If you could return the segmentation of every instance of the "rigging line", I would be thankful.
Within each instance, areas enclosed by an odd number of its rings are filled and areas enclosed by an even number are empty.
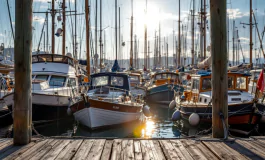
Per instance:
[[[41,50],[39,50],[42,39],[43,34],[45,25],[47,23],[43,23],[43,28],[42,29],[40,38],[37,50],[37,54],[39,54],[39,51]],[[47,17],[46,15],[45,22],[47,22]],[[44,36],[45,36],[45,35],[44,34]]]
[[[9,0],[6,0],[7,4],[8,11],[9,15],[10,26],[11,28],[13,39],[14,41],[14,32],[12,22],[11,14],[10,13]]]

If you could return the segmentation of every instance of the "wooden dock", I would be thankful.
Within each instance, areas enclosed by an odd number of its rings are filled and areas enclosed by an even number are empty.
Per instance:
[[[143,159],[154,159],[158,160],[169,159],[212,159],[265,159],[265,137],[252,137],[248,139],[230,139],[229,141],[225,141],[214,139],[151,139],[78,139],[80,138],[72,139],[54,139],[50,138],[46,139],[34,139],[30,144],[23,146],[13,146],[13,142],[12,139],[0,139],[0,159],[21,159],[25,160],[30,159],[42,159],[46,160],[59,159],[86,159],[91,160],[104,159],[134,159],[138,160]]]

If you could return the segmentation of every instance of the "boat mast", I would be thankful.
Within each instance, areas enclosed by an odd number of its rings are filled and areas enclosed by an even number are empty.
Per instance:
[[[249,43],[250,47],[250,64],[252,67],[252,46],[253,48],[252,43],[252,24],[253,26],[252,21],[252,0],[250,0],[250,20],[249,18],[250,22],[250,28],[249,26],[250,30],[250,45]]]
[[[148,41],[148,46],[147,59],[147,68],[150,68],[150,41]]]
[[[9,15],[10,24],[12,33],[13,41],[15,37],[14,35],[14,32],[12,22],[10,11],[9,2],[9,0],[6,0],[7,4],[8,11]]]
[[[192,19],[191,23],[193,24],[191,24],[192,28],[192,47],[191,51],[192,57],[192,65],[194,65],[194,29],[195,15],[195,1],[193,0],[193,8],[191,13]]]
[[[137,64],[137,57],[138,59],[137,54],[137,37],[135,33],[134,38],[134,67],[137,68],[138,67]]]
[[[118,56],[117,45],[117,0],[115,0],[115,47],[116,57],[116,61]]]
[[[158,51],[159,55],[159,61],[158,59],[159,67],[163,66],[162,65],[161,56],[161,24],[159,20],[159,34],[158,43],[159,47],[158,45],[159,53]]]
[[[122,56],[121,55],[121,35],[120,32],[121,34],[120,23],[120,6],[119,9],[119,56]],[[122,58],[120,57],[120,61]]]
[[[48,34],[49,36],[48,30],[48,26],[49,22],[48,24],[48,19],[49,15],[48,17],[48,12],[46,12],[46,19],[47,17],[46,26],[46,38],[47,36],[46,40],[46,44],[47,48],[46,47],[47,54],[49,51],[49,38]]]
[[[77,0],[75,0],[75,38],[74,36],[75,40],[74,38],[75,43],[74,48],[74,56],[76,60],[77,58]]]
[[[146,2],[145,17],[146,17],[144,27],[145,32],[144,35],[145,40],[144,41],[144,68],[148,69],[147,68],[147,21],[146,23],[147,19],[147,0],[146,1]]]
[[[100,0],[100,35],[99,39],[100,53],[100,70],[101,70],[103,66],[102,65],[102,58],[103,54],[102,49],[102,0]]]
[[[63,17],[62,28],[63,32],[62,39],[62,55],[65,55],[65,45],[66,39],[65,41],[66,35],[66,20],[65,7],[66,9],[65,4],[65,0],[63,0],[62,7],[62,13]]]
[[[232,37],[233,45],[233,57],[232,62],[233,60],[233,67],[235,64],[235,41],[234,43],[235,39],[235,20],[233,20],[233,32],[232,30],[233,34],[233,39]]]
[[[130,43],[130,67],[133,68],[133,0],[131,0],[131,28]]]
[[[86,48],[87,64],[86,68],[87,72],[87,75],[90,76],[90,22],[89,24],[90,18],[89,2],[88,1],[90,0],[85,0],[85,10],[86,26]]]
[[[182,57],[180,57],[181,53],[181,47],[180,32],[180,0],[179,1],[179,13],[178,28],[178,66],[182,65],[181,64],[180,58]]]
[[[203,36],[204,40],[204,59],[206,59],[206,0],[204,0],[204,10],[203,14],[204,20],[203,18],[204,23],[203,28],[204,38]]]
[[[98,66],[98,58],[97,47],[98,49],[97,42],[97,10],[98,6],[97,8],[97,1],[99,0],[96,0],[96,5],[95,3],[96,7],[95,5],[96,9],[95,16],[95,56],[94,54],[95,58],[95,68],[99,67]]]
[[[54,34],[55,25],[54,27],[55,21],[55,10],[54,5],[55,1],[54,3],[55,0],[52,0],[52,8],[51,12],[52,16],[52,54],[56,53],[55,52],[55,36],[54,38],[55,32]]]

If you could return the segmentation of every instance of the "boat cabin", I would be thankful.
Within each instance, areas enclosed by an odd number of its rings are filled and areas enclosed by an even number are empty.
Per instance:
[[[179,79],[179,75],[177,73],[171,72],[163,72],[159,73],[155,73],[153,76],[152,74],[151,81],[150,85],[154,85],[158,86],[166,84],[179,84],[180,80]]]
[[[198,102],[199,94],[202,93],[211,92],[210,91],[212,90],[211,81],[211,72],[207,72],[203,73],[199,73],[195,75],[191,75],[191,90],[183,92],[187,100],[190,101]],[[228,73],[228,85],[229,95],[233,95],[231,94],[237,95],[238,93],[239,92],[234,92],[232,91],[248,92],[248,85],[249,79],[248,79],[250,75],[246,74],[238,73]],[[210,97],[210,93],[209,93],[209,97]]]
[[[128,91],[130,91],[130,88],[129,77],[127,74],[123,73],[107,72],[103,72],[105,73],[100,73],[92,74],[90,80],[91,78],[91,81],[89,89],[91,90],[96,88],[100,88],[106,86],[110,87],[114,89],[116,88],[121,89]]]
[[[134,87],[142,84],[142,78],[141,74],[137,73],[131,73],[129,74],[130,84],[133,88]]]

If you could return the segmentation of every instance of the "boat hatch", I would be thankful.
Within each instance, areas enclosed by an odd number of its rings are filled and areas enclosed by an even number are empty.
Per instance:
[[[230,92],[229,91],[228,96],[241,96],[241,93],[235,92]]]
[[[231,98],[232,101],[241,101],[241,98]]]

